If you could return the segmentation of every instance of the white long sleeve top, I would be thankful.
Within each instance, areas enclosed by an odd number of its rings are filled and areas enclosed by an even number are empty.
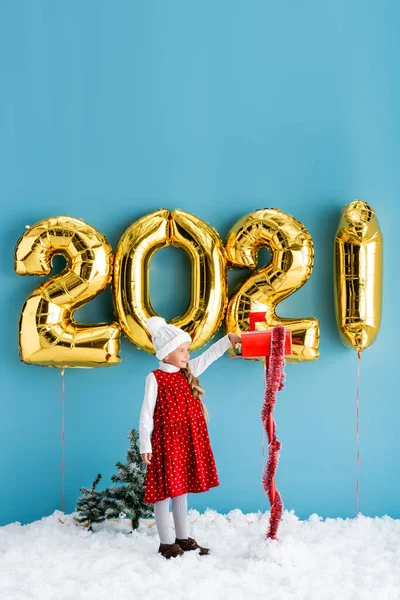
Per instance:
[[[153,372],[150,372],[146,378],[145,385],[145,391],[143,403],[140,416],[139,428],[140,450],[140,454],[152,452],[151,443],[151,435],[153,428],[153,416],[158,394],[158,386],[156,378]],[[197,377],[202,373],[216,360],[224,354],[224,352],[232,345],[227,334],[199,356],[193,359],[189,360],[188,365],[192,372]],[[180,370],[179,367],[160,361],[159,364],[159,369],[168,372],[176,372]]]

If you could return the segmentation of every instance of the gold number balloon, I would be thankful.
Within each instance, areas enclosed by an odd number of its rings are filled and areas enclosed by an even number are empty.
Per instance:
[[[43,220],[28,229],[18,241],[15,250],[15,269],[18,275],[45,275],[51,272],[53,255],[62,254],[66,259],[66,266],[62,272],[41,284],[26,300],[22,310],[19,325],[20,359],[25,363],[51,367],[101,367],[119,363],[120,329],[118,323],[89,325],[76,323],[73,318],[74,311],[85,304],[105,289],[111,278],[112,272],[112,251],[105,237],[94,228],[80,219],[64,216],[59,216]]]
[[[338,226],[335,237],[334,250],[335,263],[334,268],[335,308],[336,318],[342,342],[346,345],[360,351],[371,345],[375,339],[379,331],[381,321],[382,299],[382,274],[383,238],[375,212],[369,204],[360,200],[356,200],[342,208]]]
[[[311,236],[303,225],[292,216],[275,208],[256,210],[239,220],[228,234],[226,245],[227,258],[232,268],[243,267],[254,269],[257,264],[257,252],[262,247],[267,247],[271,254],[271,259],[267,266],[256,271],[231,298],[227,309],[226,324],[228,331],[249,331],[249,312],[265,312],[265,324],[260,328],[271,328],[275,325],[281,324],[290,329],[292,336],[292,355],[288,358],[288,362],[310,361],[318,358],[319,330],[318,320],[312,317],[292,319],[278,317],[275,311],[278,304],[305,284],[312,272],[314,251]]]
[[[141,218],[129,226],[119,240],[116,251],[114,273],[114,301],[121,326],[127,336],[138,348],[155,353],[145,326],[146,319],[156,314],[151,304],[149,284],[149,267],[150,259],[157,249],[170,245],[182,248],[189,257],[192,269],[191,280],[191,294],[189,304],[185,312],[171,322],[188,332],[192,338],[192,351],[200,348],[216,333],[223,319],[227,301],[227,285],[226,262],[222,242],[217,231],[208,224],[194,215],[178,210],[160,209]]]

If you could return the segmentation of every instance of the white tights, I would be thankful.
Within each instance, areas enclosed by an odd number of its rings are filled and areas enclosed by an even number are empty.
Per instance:
[[[170,518],[169,507],[170,498],[155,503],[154,508],[156,525],[161,544],[172,544],[175,542],[175,538]],[[172,509],[176,538],[181,539],[185,539],[188,537],[187,532],[187,493],[179,496],[172,498]]]

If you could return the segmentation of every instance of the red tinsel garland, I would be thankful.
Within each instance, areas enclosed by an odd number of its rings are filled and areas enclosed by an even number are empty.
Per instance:
[[[282,501],[279,493],[275,486],[275,474],[279,458],[279,452],[281,444],[276,435],[276,427],[273,418],[273,411],[276,401],[276,394],[283,389],[284,385],[285,343],[285,328],[279,325],[274,327],[272,331],[271,342],[271,354],[266,364],[266,390],[261,415],[263,426],[268,436],[269,446],[267,463],[264,470],[263,477],[263,489],[268,496],[271,508],[269,529],[265,537],[277,540],[277,532],[283,509]]]

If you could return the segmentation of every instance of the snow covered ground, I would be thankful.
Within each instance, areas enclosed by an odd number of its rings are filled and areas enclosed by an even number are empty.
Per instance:
[[[0,600],[38,599],[43,600],[137,600],[202,599],[235,600],[367,600],[374,599],[391,600],[400,598],[400,521],[387,518],[329,519],[323,522],[316,514],[302,522],[292,513],[285,512],[279,531],[280,542],[266,542],[263,538],[269,514],[244,514],[238,509],[225,516],[209,509],[203,516],[193,510],[189,512],[190,532],[198,541],[212,549],[212,555],[203,557],[191,552],[180,558],[167,561],[157,554],[158,542],[154,525],[142,524],[139,530],[129,535],[116,525],[107,525],[94,534],[73,524],[72,516],[56,512],[51,516],[25,526],[15,523],[0,528]]]

